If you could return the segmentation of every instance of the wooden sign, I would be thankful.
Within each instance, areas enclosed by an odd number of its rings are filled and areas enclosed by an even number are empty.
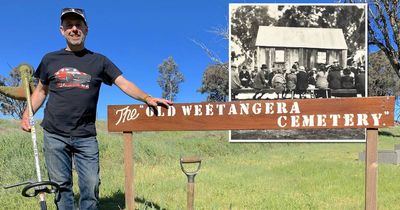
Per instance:
[[[153,109],[144,104],[138,105],[112,105],[108,106],[108,130],[112,132],[145,131],[176,131],[191,130],[195,131],[208,130],[239,130],[262,129],[300,129],[323,128],[376,128],[394,126],[394,97],[368,97],[366,98],[315,99],[297,100],[273,100],[239,101],[219,103],[187,103],[175,104],[168,109],[161,107]]]

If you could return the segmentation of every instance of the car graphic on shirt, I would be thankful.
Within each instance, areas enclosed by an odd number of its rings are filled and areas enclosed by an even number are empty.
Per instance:
[[[64,67],[57,71],[54,75],[56,79],[56,81],[57,87],[62,88],[66,88],[75,87],[83,89],[89,89],[89,84],[91,80],[91,76],[74,68],[70,67]]]

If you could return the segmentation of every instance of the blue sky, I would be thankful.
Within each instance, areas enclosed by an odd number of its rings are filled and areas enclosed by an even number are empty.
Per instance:
[[[89,27],[89,32],[86,43],[86,47],[91,50],[106,55],[122,70],[125,77],[132,81],[145,91],[158,98],[162,93],[157,83],[158,71],[158,65],[170,56],[174,58],[185,78],[185,82],[181,83],[180,91],[175,102],[200,102],[205,100],[206,96],[195,91],[200,87],[203,71],[212,63],[203,50],[190,40],[193,39],[202,42],[217,54],[224,61],[228,61],[228,41],[209,32],[214,27],[225,27],[228,23],[228,3],[255,3],[253,1],[203,0],[188,1],[182,0],[158,1],[130,1],[126,0],[102,1],[55,0],[31,1],[14,0],[2,2],[0,17],[3,21],[0,36],[0,74],[7,77],[10,70],[9,64],[14,67],[22,63],[28,63],[37,67],[43,55],[49,52],[64,48],[66,44],[59,31],[60,21],[59,17],[61,9],[65,7],[77,7],[85,9]],[[98,119],[106,119],[106,106],[113,104],[129,104],[140,103],[127,96],[115,86],[103,85],[98,105]],[[335,1],[306,1],[278,1],[280,3],[331,3]],[[37,118],[43,118],[41,109],[37,114]],[[277,1],[256,1],[262,3],[273,3]]]

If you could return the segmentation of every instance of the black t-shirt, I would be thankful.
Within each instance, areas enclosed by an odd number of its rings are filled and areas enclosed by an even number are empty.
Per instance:
[[[101,83],[111,85],[118,76],[122,73],[109,59],[102,55],[90,51],[86,49],[78,52],[74,52],[62,50],[49,53],[44,56],[35,73],[34,76],[40,79],[41,83],[49,88],[48,99],[44,113],[44,118],[41,125],[45,129],[50,132],[65,136],[87,136],[96,135],[95,121],[96,119],[96,111]]]

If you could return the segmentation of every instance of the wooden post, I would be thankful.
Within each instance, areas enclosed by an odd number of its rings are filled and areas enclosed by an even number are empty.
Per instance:
[[[368,128],[367,131],[366,152],[366,156],[365,160],[366,160],[365,183],[365,210],[377,210],[377,169],[378,165],[377,158],[377,154],[378,132],[378,128]]]
[[[194,208],[194,182],[188,182],[187,185],[187,210],[193,210]]]
[[[133,141],[132,132],[125,132],[123,133],[124,145],[124,160],[125,182],[125,205],[127,210],[134,210],[135,208],[135,203],[134,199],[135,195],[134,186],[134,171],[133,150]]]

